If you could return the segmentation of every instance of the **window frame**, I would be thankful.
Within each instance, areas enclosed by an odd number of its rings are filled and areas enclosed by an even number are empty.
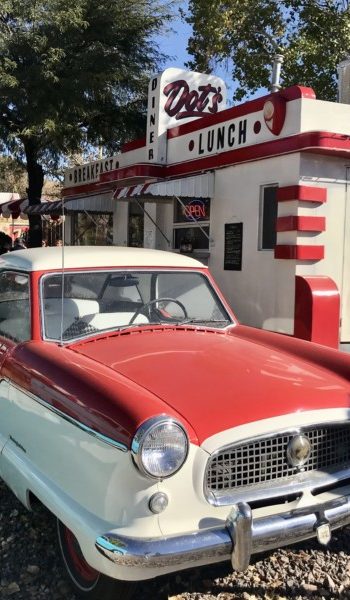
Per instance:
[[[206,279],[207,282],[214,297],[224,313],[228,316],[229,322],[225,328],[219,329],[223,331],[227,328],[238,323],[218,291],[211,278],[200,270],[177,267],[176,268],[166,267],[146,267],[129,267],[103,268],[77,270],[77,269],[66,271],[65,275],[88,273],[94,273],[98,272],[107,273],[129,272],[133,273],[136,271],[154,274],[162,272],[167,273],[188,273],[189,271],[197,274]],[[62,275],[62,271],[52,271],[44,274],[40,277],[39,288],[39,302],[40,316],[41,340],[66,345],[91,337],[92,333],[77,338],[66,340],[58,338],[51,338],[46,336],[44,312],[45,312],[44,299],[44,287],[45,279],[53,276]],[[157,292],[153,284],[153,293]],[[104,333],[112,330],[103,330]]]
[[[174,198],[173,205],[173,238],[172,242],[174,250],[181,252],[181,244],[177,247],[175,242],[176,238],[176,231],[182,229],[193,229],[206,230],[208,227],[208,234],[209,238],[210,238],[210,225],[211,221],[212,201],[212,197],[208,198],[209,202],[209,215],[208,219],[202,220],[190,219],[186,221],[176,221],[177,204],[181,204]],[[191,253],[196,251],[201,252],[209,252],[210,248],[210,239],[209,239],[207,239],[206,245],[196,249],[192,249]],[[196,198],[189,198],[189,202],[194,200]]]

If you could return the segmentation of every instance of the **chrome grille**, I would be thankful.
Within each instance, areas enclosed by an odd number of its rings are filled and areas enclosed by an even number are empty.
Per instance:
[[[295,476],[301,470],[288,465],[286,452],[288,444],[297,433],[296,432],[278,433],[274,436],[262,437],[239,444],[224,448],[209,459],[206,478],[207,490],[214,492],[234,490],[249,486],[257,486]],[[301,431],[311,442],[312,450],[309,459],[302,468],[302,472],[313,471],[335,471],[350,466],[350,425],[319,427],[306,428]]]

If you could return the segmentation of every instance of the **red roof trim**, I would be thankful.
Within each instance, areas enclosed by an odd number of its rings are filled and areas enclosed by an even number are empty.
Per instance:
[[[91,195],[94,192],[101,192],[101,186],[98,181],[93,183],[83,184],[78,186],[66,188],[62,189],[62,197],[76,197],[80,195],[84,197],[89,194]]]
[[[298,85],[280,90],[279,94],[288,101],[294,100],[302,98],[310,99],[315,100],[316,98],[316,94],[312,88]]]
[[[276,245],[274,251],[274,257],[277,259],[312,260],[320,260],[324,258],[324,245]]]
[[[327,201],[327,188],[312,186],[297,185],[293,186],[281,187],[278,189],[276,198],[278,202],[291,201],[296,200],[298,201],[323,203]]]
[[[173,127],[167,131],[167,138],[170,139],[174,138],[208,127],[249,114],[263,110],[264,104],[273,94],[268,94],[264,96],[224,110],[212,115],[205,113],[205,116],[185,124]],[[310,88],[294,86],[277,93],[279,96],[288,101],[299,99],[303,97],[311,99],[316,99],[314,91]]]
[[[311,231],[320,232],[325,231],[326,227],[326,222],[325,217],[307,216],[284,216],[277,218],[276,227],[276,232],[297,231]]]
[[[280,138],[258,144],[204,157],[164,166],[148,164],[136,165],[111,171],[103,174],[103,181],[97,183],[63,189],[63,196],[73,196],[90,193],[96,189],[100,191],[112,186],[117,187],[117,183],[121,183],[120,178],[142,176],[146,178],[147,168],[152,170],[147,172],[160,179],[165,178],[176,178],[185,176],[236,164],[253,161],[295,152],[302,152],[323,153],[330,155],[350,157],[350,136],[325,132],[307,132],[284,138]],[[307,186],[288,186],[294,190],[303,189],[299,200],[312,202],[312,196],[319,194],[321,198],[325,191],[319,192],[314,190],[326,190],[326,188]],[[311,195],[305,196],[310,190],[312,191]],[[278,188],[281,190],[289,188]],[[313,201],[322,202],[317,199]],[[294,197],[289,199],[299,199]]]
[[[121,152],[124,153],[141,148],[145,146],[146,146],[146,137],[145,137],[137,139],[133,140],[132,140],[124,144],[121,149]]]
[[[149,177],[158,179],[159,178],[165,178],[165,167],[160,165],[155,165],[151,163],[147,163],[145,164],[138,164],[125,167],[103,173],[100,178],[100,183],[133,178],[136,177],[144,178]]]

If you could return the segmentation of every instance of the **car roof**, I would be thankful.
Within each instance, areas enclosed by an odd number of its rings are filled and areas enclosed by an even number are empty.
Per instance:
[[[62,269],[62,265],[66,268],[125,267],[145,267],[206,268],[201,262],[178,253],[150,249],[110,246],[65,246],[63,251],[62,247],[46,247],[20,250],[2,254],[0,258],[0,268],[9,268],[29,271],[40,271]]]

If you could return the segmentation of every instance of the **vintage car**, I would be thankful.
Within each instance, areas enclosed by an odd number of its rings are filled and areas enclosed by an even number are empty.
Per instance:
[[[234,570],[248,567],[251,555],[316,536],[323,545],[329,542],[332,530],[350,523],[350,357],[342,353],[287,336],[239,325],[205,266],[184,255],[144,249],[71,247],[22,250],[0,256],[0,476],[29,510],[40,500],[58,520],[58,547],[76,593],[85,598],[126,600],[133,592],[134,582],[182,569],[231,559]]]

